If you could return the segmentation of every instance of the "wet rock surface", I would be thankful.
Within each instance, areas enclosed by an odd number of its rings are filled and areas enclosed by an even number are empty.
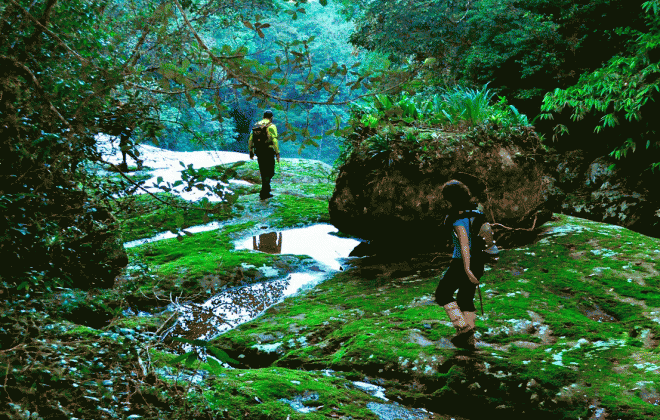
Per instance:
[[[266,338],[279,346],[274,366],[299,369],[331,368],[379,380],[385,390],[384,397],[405,407],[405,413],[390,405],[386,410],[379,401],[368,405],[384,417],[423,418],[448,411],[466,418],[479,418],[484,412],[497,412],[510,418],[554,418],[559,414],[573,418],[609,415],[619,418],[652,418],[660,412],[655,397],[660,371],[657,361],[657,334],[660,324],[653,313],[660,313],[660,301],[643,293],[645,287],[658,282],[654,269],[637,272],[638,282],[627,282],[639,258],[657,265],[660,243],[616,227],[563,216],[546,226],[534,245],[507,251],[502,263],[488,271],[482,280],[486,314],[478,317],[477,351],[468,352],[455,348],[449,340],[454,331],[441,310],[432,304],[432,293],[442,271],[441,267],[434,277],[414,275],[381,277],[367,280],[349,270],[306,295],[284,304],[277,313],[269,314],[221,337],[216,344],[227,349],[249,330],[254,338],[244,343],[244,358],[258,360],[261,356],[256,341]],[[634,296],[647,297],[630,306],[629,300]],[[642,388],[636,383],[646,381],[655,388]],[[568,263],[578,253],[579,265]],[[613,252],[613,244],[625,243]],[[317,317],[316,312],[326,312],[326,317]]]
[[[548,159],[548,188],[546,192],[549,200],[555,204],[554,211],[598,221],[619,225],[655,237],[660,237],[660,192],[658,188],[660,177],[649,171],[641,175],[633,176],[618,168],[622,163],[609,156],[603,156],[594,158],[579,150],[552,156]]]

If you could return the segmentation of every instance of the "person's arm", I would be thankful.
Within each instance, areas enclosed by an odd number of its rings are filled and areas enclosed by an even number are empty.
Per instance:
[[[280,153],[279,149],[278,140],[277,141],[278,134],[276,126],[272,123],[268,128],[268,133],[272,141],[274,151],[275,151],[276,156],[278,163],[280,160]]]
[[[479,284],[479,281],[476,277],[472,272],[470,266],[470,254],[469,241],[466,229],[462,226],[454,226],[454,229],[458,238],[460,244],[462,260],[463,260],[464,268],[467,276],[470,281],[475,284]]]
[[[248,147],[249,151],[250,159],[253,159],[254,157],[253,144],[253,134],[254,133],[250,132],[248,143]]]

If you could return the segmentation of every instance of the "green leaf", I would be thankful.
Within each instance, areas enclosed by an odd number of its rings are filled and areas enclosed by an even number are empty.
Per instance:
[[[218,370],[222,369],[222,365],[214,358],[209,357],[208,359],[207,357],[207,361],[212,368],[216,370]]]
[[[208,346],[207,349],[209,351],[218,359],[222,361],[222,362],[234,364],[239,364],[239,362],[233,359],[224,351],[218,348],[212,346]]]
[[[190,354],[195,355],[195,352],[188,352],[175,358],[170,361],[169,364],[174,365],[181,363],[184,360],[189,357]]]

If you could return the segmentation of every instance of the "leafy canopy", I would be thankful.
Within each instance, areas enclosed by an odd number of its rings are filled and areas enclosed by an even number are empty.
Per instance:
[[[636,123],[636,138],[629,137],[612,151],[611,155],[619,159],[626,156],[629,150],[635,152],[639,143],[653,155],[655,159],[660,159],[660,142],[657,138],[658,127],[655,121],[658,109],[655,102],[660,91],[660,14],[660,1],[650,1],[643,4],[647,25],[642,31],[628,27],[616,29],[617,34],[628,39],[625,50],[613,56],[599,68],[593,71],[583,73],[576,84],[564,89],[557,89],[545,95],[543,104],[544,118],[552,119],[552,113],[559,113],[566,109],[570,109],[572,121],[580,121],[593,114],[601,116],[595,127],[595,132],[599,133],[603,129],[616,127],[623,120]],[[555,129],[556,136],[568,133],[568,128],[560,123]],[[660,168],[660,162],[650,162],[650,169]]]

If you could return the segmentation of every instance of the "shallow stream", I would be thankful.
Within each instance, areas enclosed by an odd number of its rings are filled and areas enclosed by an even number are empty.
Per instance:
[[[275,268],[266,266],[256,267],[244,264],[243,269],[255,268],[263,273],[267,280],[254,284],[232,288],[212,297],[203,303],[175,303],[172,308],[178,313],[178,318],[174,325],[168,329],[164,336],[176,336],[188,339],[209,340],[239,325],[255,318],[272,306],[304,289],[313,287],[341,269],[342,262],[359,242],[354,239],[342,238],[332,235],[338,230],[329,224],[320,224],[302,228],[279,231],[271,231],[239,239],[235,244],[237,249],[246,249],[273,254],[309,255],[319,263],[317,269],[283,274]],[[209,225],[186,229],[193,232],[214,229]],[[151,238],[141,243],[153,242]]]

